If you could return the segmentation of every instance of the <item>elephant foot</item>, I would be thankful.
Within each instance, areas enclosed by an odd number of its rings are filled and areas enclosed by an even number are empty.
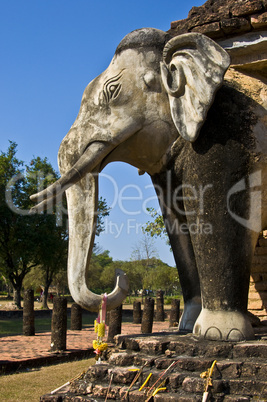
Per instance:
[[[241,341],[254,339],[254,332],[249,320],[247,316],[237,311],[213,311],[206,309],[202,309],[193,329],[193,333],[204,338],[208,340],[231,341]]]
[[[194,299],[186,302],[184,306],[184,310],[181,318],[179,324],[179,331],[188,331],[192,332],[193,330],[194,325],[201,311],[201,302],[200,297],[198,301]]]

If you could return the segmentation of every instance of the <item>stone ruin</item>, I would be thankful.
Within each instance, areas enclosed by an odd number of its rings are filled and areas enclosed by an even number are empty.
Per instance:
[[[223,47],[231,55],[231,68],[245,74],[257,77],[262,83],[261,97],[265,98],[265,103],[267,106],[267,93],[266,89],[267,71],[267,0],[209,0],[199,7],[193,7],[190,11],[187,19],[171,22],[171,28],[168,32],[174,36],[189,32],[195,32],[205,34]],[[266,236],[261,236],[259,239],[252,265],[249,294],[248,310],[261,320],[267,320],[267,243]],[[253,91],[249,84],[248,80],[248,91]]]
[[[174,331],[149,335],[115,336],[115,343],[106,354],[108,361],[94,366],[70,384],[56,393],[44,395],[40,401],[105,401],[116,400],[133,402],[138,401],[172,401],[193,402],[202,400],[203,391],[208,388],[211,401],[267,401],[267,336],[266,327],[257,327],[256,332],[256,340],[248,342],[226,342],[204,341],[189,334],[178,334]],[[248,76],[248,92],[254,91],[249,84],[249,76],[257,77],[263,84],[259,96],[267,102],[267,94],[265,86],[267,77],[267,0],[208,0],[204,5],[191,8],[187,19],[172,22],[169,33],[173,36],[188,32],[196,32],[204,34],[216,41],[231,55],[231,71],[240,71]],[[267,238],[261,237],[258,242],[252,267],[248,310],[261,320],[267,320]],[[216,359],[216,364],[211,382],[212,386],[208,386],[208,370]],[[147,378],[149,373],[153,374],[144,388],[138,391]],[[155,394],[156,386],[164,389]],[[132,371],[133,368],[140,371]]]

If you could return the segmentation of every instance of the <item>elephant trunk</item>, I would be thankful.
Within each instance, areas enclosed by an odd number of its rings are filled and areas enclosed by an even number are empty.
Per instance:
[[[102,296],[94,293],[90,291],[87,285],[89,273],[88,270],[94,242],[97,215],[98,193],[98,173],[93,171],[95,171],[105,156],[115,147],[106,142],[92,142],[85,150],[73,166],[63,174],[59,180],[43,191],[33,195],[31,199],[39,202],[39,204],[32,208],[32,213],[44,210],[51,201],[55,198],[59,199],[61,194],[66,191],[68,207],[69,227],[68,279],[70,292],[75,302],[85,309],[92,311],[98,311],[102,301]],[[122,270],[116,270],[117,278],[115,288],[111,293],[107,295],[107,309],[110,310],[115,308],[120,305],[127,295],[128,291],[128,279]],[[67,159],[70,156],[66,153],[61,155],[61,167],[71,165]]]
[[[98,191],[98,175],[93,173],[89,173],[78,182],[66,191],[68,205],[69,227],[69,245],[68,268],[68,281],[70,291],[75,302],[84,308],[91,311],[98,311],[102,301],[102,296],[94,293],[90,291],[87,285],[89,273],[88,270],[93,246],[96,227]],[[117,278],[115,289],[107,296],[107,309],[110,310],[115,308],[120,305],[125,298],[128,292],[128,279],[122,270],[116,270]]]

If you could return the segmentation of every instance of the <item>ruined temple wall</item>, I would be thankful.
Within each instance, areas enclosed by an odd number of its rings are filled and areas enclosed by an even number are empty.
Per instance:
[[[253,260],[251,272],[249,293],[248,310],[262,320],[267,320],[267,236],[265,237],[260,237],[257,245],[255,250],[255,254]]]
[[[267,29],[267,0],[209,0],[199,7],[193,7],[188,14],[188,18],[172,22],[169,32],[173,36],[188,32],[196,32],[204,34],[215,40],[243,34],[257,30]]]
[[[242,85],[254,100],[258,101],[262,106],[267,107],[267,91],[266,87],[267,75],[267,0],[207,0],[201,7],[193,7],[188,14],[188,18],[172,22],[169,33],[174,36],[189,32],[202,33],[216,41],[229,53],[231,60],[230,68],[226,75],[225,79],[238,80],[242,80]],[[252,266],[249,294],[248,310],[262,320],[267,320],[267,236],[265,237],[260,237],[256,248]],[[262,99],[255,99],[258,97]]]

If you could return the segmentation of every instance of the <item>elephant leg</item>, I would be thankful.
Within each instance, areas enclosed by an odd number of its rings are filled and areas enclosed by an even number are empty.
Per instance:
[[[173,211],[171,203],[169,201],[169,196],[173,191],[173,187],[178,186],[174,176],[171,180],[171,173],[159,175],[152,177],[153,183],[157,192],[162,213],[177,267],[184,300],[184,308],[182,316],[179,323],[179,330],[188,331],[192,331],[196,320],[201,310],[201,297],[199,280],[194,253],[190,237],[190,234],[181,230],[182,224],[186,224],[186,219],[184,213],[177,215],[177,211]],[[183,207],[180,204],[181,212]],[[173,182],[171,186],[171,181]]]
[[[173,252],[176,264],[178,270],[179,278],[182,289],[184,301],[184,308],[182,316],[179,323],[179,330],[184,331],[192,331],[195,323],[201,311],[201,299],[199,279],[193,250],[191,240],[189,234],[180,234],[179,229],[176,231],[168,231],[170,242]],[[168,223],[174,223],[175,221],[169,217]]]
[[[238,341],[254,338],[254,332],[247,315],[247,304],[251,262],[258,234],[250,230],[234,220],[226,211],[222,212],[223,200],[218,196],[215,200],[212,196],[208,202],[214,202],[213,209],[210,205],[202,216],[188,218],[200,281],[202,302],[202,310],[194,325],[193,332],[207,339]]]

